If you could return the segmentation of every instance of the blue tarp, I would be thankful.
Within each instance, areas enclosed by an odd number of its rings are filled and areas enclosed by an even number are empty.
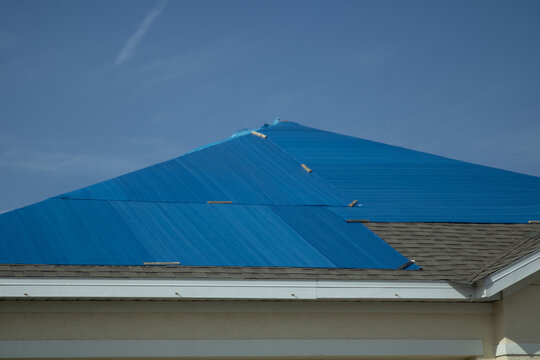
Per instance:
[[[276,266],[342,268],[396,268],[409,261],[361,224],[347,224],[323,207],[213,204],[197,204],[133,201],[79,200],[53,198],[0,216],[0,263],[135,265],[141,265],[145,262],[179,262],[184,265],[229,266]]]
[[[366,219],[372,221],[417,222],[522,223],[540,219],[540,178],[474,164],[380,143],[314,129],[289,122],[283,122],[260,131],[299,161],[308,165],[314,173],[345,194],[347,198],[359,200],[357,206],[352,209],[340,207],[331,210],[345,219]]]
[[[302,169],[301,164],[269,140],[247,134],[187,154],[131,173],[59,196],[65,198],[115,200],[158,201],[166,202],[203,203],[210,201],[231,201],[235,203],[252,204],[324,205],[343,205],[347,201],[340,192],[314,174],[309,173]]]

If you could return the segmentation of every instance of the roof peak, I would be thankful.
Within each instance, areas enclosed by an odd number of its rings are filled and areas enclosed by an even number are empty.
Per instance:
[[[198,148],[178,157],[81,189],[57,197],[100,200],[202,203],[209,201],[231,201],[237,204],[338,206],[333,212],[344,219],[361,219],[375,221],[457,222],[483,222],[521,223],[540,219],[540,178],[465,162],[436,155],[310,127],[291,121],[276,119],[272,125],[266,124],[254,130],[245,129],[224,140]],[[343,207],[357,200],[353,208]],[[307,178],[305,169],[313,170]]]

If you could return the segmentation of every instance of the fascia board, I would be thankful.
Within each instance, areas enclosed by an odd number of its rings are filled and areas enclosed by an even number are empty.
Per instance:
[[[337,281],[319,281],[317,289],[317,299],[324,299],[404,299],[413,300],[436,299],[450,299],[471,300],[474,292],[470,287],[457,285],[442,281],[435,282],[407,281],[367,281],[359,282]]]
[[[112,299],[117,298],[130,299],[243,299],[312,300],[365,299],[394,300],[471,300],[474,294],[472,287],[461,286],[444,282],[410,281],[328,281],[306,280],[173,280],[107,279],[69,279],[5,278],[0,280],[0,298],[93,298]]]
[[[476,298],[489,298],[493,296],[526,278],[536,273],[540,270],[540,249],[507,266],[499,270],[488,276],[481,282],[481,286],[477,286]]]

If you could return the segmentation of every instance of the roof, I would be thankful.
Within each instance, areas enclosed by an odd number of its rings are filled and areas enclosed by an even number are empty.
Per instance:
[[[280,123],[237,134],[228,140],[200,148],[174,159],[0,215],[0,277],[169,278],[381,280],[442,280],[465,284],[481,279],[540,249],[539,225],[527,222],[540,219],[540,178],[463,162],[393,146],[310,128],[291,122]],[[179,262],[181,266],[141,266],[156,262]]]
[[[0,277],[69,278],[124,278],[171,279],[175,278],[204,279],[271,279],[294,280],[309,279],[332,280],[409,280],[427,281],[444,280],[462,284],[466,284],[484,277],[539,249],[540,224],[463,224],[441,223],[368,223],[368,227],[400,252],[415,259],[422,265],[422,271],[403,271],[387,269],[360,269],[277,267],[170,266],[103,266],[16,264],[0,264]]]
[[[310,128],[289,122],[261,130],[275,143],[301,162],[307,164],[316,174],[350,198],[357,199],[359,203],[353,207],[336,207],[331,210],[343,218],[368,219],[372,221],[393,222],[445,222],[488,223],[526,223],[531,220],[540,220],[540,178],[465,162],[385,144]]]

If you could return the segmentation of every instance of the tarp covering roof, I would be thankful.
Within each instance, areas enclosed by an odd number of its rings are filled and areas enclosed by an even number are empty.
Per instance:
[[[347,198],[359,200],[354,208],[340,207],[331,210],[345,219],[367,219],[371,221],[402,222],[459,222],[482,223],[526,223],[530,220],[540,220],[540,178],[451,159],[444,157],[306,127],[292,122],[284,122],[261,130],[270,139],[295,158],[306,164],[321,178],[345,194]]]
[[[290,122],[281,122],[258,130],[258,136],[246,131],[226,141],[198,149],[183,156],[29,206],[0,215],[0,263],[49,264],[141,265],[146,262],[178,262],[183,265],[309,267],[333,268],[418,269],[415,265],[358,221],[364,219],[373,221],[472,222],[524,222],[540,218],[540,178],[462,162],[392,146],[309,128]]]
[[[407,262],[405,258],[361,224],[347,224],[323,207],[180,203],[133,201],[72,200],[55,198],[0,216],[2,235],[0,262],[19,263],[86,264],[117,265],[141,265],[145,262],[179,262],[183,265],[236,266],[277,266],[343,268],[395,268]]]
[[[244,135],[187,154],[95,185],[59,196],[64,198],[83,199],[158,201],[189,203],[205,203],[209,201],[230,201],[243,204],[311,205],[342,205],[348,201],[341,192],[314,174],[309,174],[301,168],[296,160],[271,141],[250,135]]]

